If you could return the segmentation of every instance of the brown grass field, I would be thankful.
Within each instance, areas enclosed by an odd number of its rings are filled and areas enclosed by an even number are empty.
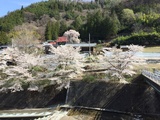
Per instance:
[[[143,51],[144,52],[160,52],[160,46],[155,46],[157,47],[145,47]]]

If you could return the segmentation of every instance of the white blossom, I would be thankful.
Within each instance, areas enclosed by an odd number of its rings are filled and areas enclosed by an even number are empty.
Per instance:
[[[5,81],[12,79],[19,80],[24,80],[24,79],[29,81],[30,80],[37,79],[33,77],[31,72],[29,71],[35,66],[44,66],[44,61],[41,57],[34,54],[30,54],[26,53],[25,52],[18,49],[19,48],[13,48],[9,47],[6,49],[4,49],[0,55],[0,69],[3,74],[6,74],[7,78],[3,79],[3,84],[5,84]],[[23,90],[21,86],[19,85],[22,84],[14,80],[14,85],[11,86],[5,89],[7,89],[11,91],[11,92],[15,92],[18,91]],[[0,90],[0,91],[4,91],[5,90],[4,88]],[[2,76],[0,76],[0,79],[2,79]],[[1,86],[3,86],[2,84]],[[11,63],[8,63],[9,62]]]
[[[77,38],[80,36],[79,32],[78,32],[74,30],[68,30],[70,31],[66,31],[63,36],[67,37],[67,39],[68,39],[70,43],[80,43],[80,40]]]
[[[8,89],[12,92],[22,91],[23,89],[20,83],[16,82],[13,86],[9,87]]]
[[[128,51],[123,51],[122,49],[118,49],[115,47],[113,47],[107,50],[110,52],[105,52],[105,55],[101,56],[103,55],[98,56],[99,58],[99,62],[101,63],[102,61],[103,65],[107,66],[109,73],[110,71],[111,76],[113,76],[119,79],[121,83],[122,82],[126,82],[124,76],[127,75],[133,76],[131,75],[136,74],[133,70],[133,65],[134,61],[138,60],[136,59],[138,58],[134,57],[135,53],[139,51],[142,51],[143,50],[143,46],[133,45],[128,45],[130,46],[126,46],[128,47]]]
[[[17,48],[12,48],[8,47],[8,48],[3,50],[1,57],[1,59],[0,63],[1,63],[3,67],[0,68],[3,69],[3,72],[11,76],[13,75],[14,76],[20,76],[18,77],[22,76],[23,78],[23,76],[27,77],[32,78],[32,77],[31,73],[28,72],[29,69],[34,66],[38,65],[42,66],[43,65],[43,61],[39,56],[35,56],[34,54],[23,53],[25,52],[21,51]],[[8,61],[13,62],[17,63],[15,64],[17,65],[12,66],[8,66],[6,65]]]
[[[30,86],[27,90],[32,91],[38,91],[39,90],[38,86],[35,85],[33,86],[34,85]]]
[[[61,46],[56,47],[58,48],[51,47],[51,53],[53,53],[54,55],[54,57],[49,59],[52,59],[52,62],[58,66],[56,67],[59,67],[62,71],[63,69],[65,73],[65,71],[71,72],[77,74],[79,74],[84,70],[82,69],[83,65],[82,60],[83,62],[83,57],[84,56],[80,55],[79,51],[80,53],[80,49],[79,47],[75,48],[71,46],[65,45]],[[70,77],[72,77],[71,74],[72,73],[70,73]]]

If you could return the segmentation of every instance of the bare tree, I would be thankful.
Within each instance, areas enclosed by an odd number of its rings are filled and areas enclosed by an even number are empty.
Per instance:
[[[17,47],[23,49],[24,51],[28,51],[28,48],[37,44],[38,42],[39,37],[40,37],[38,33],[36,32],[37,28],[38,27],[36,27],[31,24],[26,24],[28,23],[21,25],[20,26],[16,26],[12,32],[11,31],[10,35],[12,39],[12,45],[13,47]]]

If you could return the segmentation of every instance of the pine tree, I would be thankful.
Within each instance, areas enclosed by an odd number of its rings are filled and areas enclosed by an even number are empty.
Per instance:
[[[59,35],[62,36],[63,35],[65,31],[67,31],[68,28],[65,22],[63,21],[61,21],[60,26]]]
[[[47,24],[45,34],[45,39],[47,40],[51,40],[52,38],[52,22],[50,20]]]
[[[59,35],[60,23],[58,22],[53,22],[52,25],[52,39],[55,40],[57,39]]]
[[[82,24],[82,20],[80,16],[76,17],[76,18],[74,22],[73,21],[73,26],[75,30],[79,30]]]

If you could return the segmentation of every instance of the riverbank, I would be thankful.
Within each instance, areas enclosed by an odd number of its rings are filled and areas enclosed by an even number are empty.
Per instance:
[[[41,92],[37,91],[29,91],[26,89],[22,91],[13,92],[1,93],[0,94],[0,110],[7,110],[16,109],[35,108],[43,108],[54,107],[52,106],[57,105],[63,103],[63,104],[65,103],[66,93],[66,89],[60,90],[57,89],[57,84],[53,85],[51,85],[44,88]]]
[[[160,95],[151,87],[143,81],[143,77],[141,75],[136,78],[131,83],[125,84],[114,82],[97,81],[95,82],[72,81],[67,95],[67,90],[63,90],[58,92],[55,91],[55,86],[51,86],[47,87],[41,92],[28,92],[24,91],[13,93],[6,93],[0,94],[0,100],[3,100],[0,104],[0,109],[12,109],[19,108],[17,109],[28,108],[40,108],[38,107],[44,108],[53,106],[62,103],[66,103],[66,97],[68,97],[67,104],[73,106],[79,106],[96,108],[100,108],[110,110],[109,112],[104,111],[88,110],[81,108],[77,108],[67,109],[68,113],[67,116],[75,118],[72,120],[80,120],[80,118],[85,118],[85,120],[99,120],[97,119],[106,120],[106,119],[113,120],[117,120],[122,118],[127,120],[139,117],[149,120],[156,120],[160,119],[159,115],[160,111]],[[115,111],[121,111],[119,113]]]
[[[85,106],[89,107],[102,108],[120,111],[126,112],[137,113],[150,113],[159,114],[160,112],[160,102],[159,104],[160,97],[158,93],[151,87],[146,83],[143,80],[143,76],[139,75],[132,83],[125,84],[113,82],[102,82],[104,81],[92,83],[78,82],[71,83],[71,87],[68,99],[68,104],[74,106]]]

